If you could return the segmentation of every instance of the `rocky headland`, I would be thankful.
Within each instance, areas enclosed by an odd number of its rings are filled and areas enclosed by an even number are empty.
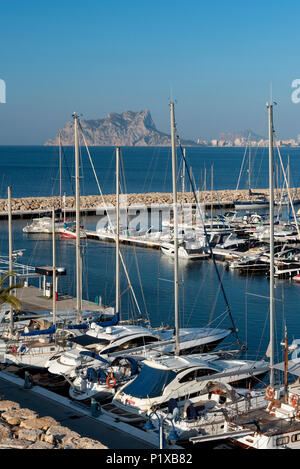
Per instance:
[[[148,110],[136,111],[126,111],[120,114],[114,113],[110,113],[107,117],[91,120],[80,120],[83,131],[86,141],[89,146],[171,146],[171,140],[169,135],[158,130]],[[59,133],[61,140],[61,145],[66,146],[74,146],[74,123],[70,121],[64,125],[55,138],[47,141],[44,145],[59,145]],[[196,142],[184,140],[182,144],[189,145],[196,145]]]

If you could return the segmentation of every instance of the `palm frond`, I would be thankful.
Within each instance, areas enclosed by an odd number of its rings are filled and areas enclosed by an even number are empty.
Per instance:
[[[0,304],[7,303],[12,306],[15,310],[19,311],[21,308],[20,302],[16,297],[16,296],[11,293],[14,289],[18,289],[23,287],[23,283],[21,282],[16,282],[11,285],[7,286],[4,287],[4,285],[8,278],[9,278],[16,275],[16,273],[14,272],[7,272],[7,273],[0,277]]]

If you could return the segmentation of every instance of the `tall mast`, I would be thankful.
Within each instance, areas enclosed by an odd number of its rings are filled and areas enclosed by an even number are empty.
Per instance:
[[[53,312],[52,310],[53,316],[53,325],[56,326],[56,255],[55,248],[56,250],[55,239],[55,210],[53,206],[52,211],[52,249],[53,253],[52,272],[52,277],[53,285],[52,290],[53,290],[52,294],[53,300],[53,307],[52,305]]]
[[[59,190],[60,206],[60,210],[62,210],[62,162],[61,145],[61,132],[60,130],[58,135],[59,137]]]
[[[249,193],[250,195],[251,187],[251,147],[251,139],[252,135],[250,130],[249,137],[249,159],[248,176],[248,185]]]
[[[274,293],[274,173],[273,150],[273,135],[274,131],[273,124],[273,104],[267,104],[268,112],[269,141],[269,206],[270,228],[270,385],[274,387],[274,318],[275,314]]]
[[[288,163],[287,180],[288,184],[287,185],[287,192],[289,192],[290,188],[290,155],[288,155]],[[289,197],[287,197],[287,207],[288,223],[290,218],[289,216],[290,208]]]
[[[185,189],[185,170],[186,172],[185,162],[186,150],[184,147],[183,152],[184,159],[183,157],[182,172],[182,197],[184,197]]]
[[[284,360],[284,389],[285,393],[284,397],[285,399],[285,403],[289,402],[288,401],[288,345],[287,328],[285,324],[285,344],[284,355],[285,359]]]
[[[211,228],[212,230],[213,214],[213,178],[214,180],[213,172],[214,166],[212,163],[211,168]]]
[[[116,288],[115,296],[116,294],[115,304],[116,302],[115,311],[116,314],[120,313],[120,279],[119,256],[119,231],[120,227],[119,222],[120,221],[119,214],[119,171],[120,149],[118,146],[116,149],[116,230],[115,234],[116,246]]]
[[[171,127],[171,135],[172,157],[172,174],[173,196],[174,227],[174,302],[175,324],[175,355],[180,355],[179,332],[179,304],[178,293],[179,289],[178,276],[178,224],[177,201],[177,164],[176,151],[175,128],[175,122],[174,103],[170,101]]]
[[[13,252],[12,245],[12,217],[11,196],[11,188],[12,187],[8,186],[8,224],[9,246],[9,270],[10,274],[13,270],[13,266],[12,253]],[[10,304],[10,325],[9,332],[11,336],[12,336],[14,329],[13,307]],[[11,276],[9,278],[9,284],[10,288],[12,286],[12,282],[13,280]]]
[[[75,195],[76,217],[76,283],[77,305],[77,319],[78,323],[82,323],[82,279],[81,262],[80,239],[80,184],[79,161],[79,147],[78,126],[78,122],[79,116],[75,113],[73,113],[75,132]]]

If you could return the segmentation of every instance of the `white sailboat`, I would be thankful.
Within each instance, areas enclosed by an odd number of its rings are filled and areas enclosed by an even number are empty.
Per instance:
[[[44,234],[52,234],[52,218],[50,217],[44,216],[46,217],[42,217],[33,219],[31,223],[26,225],[23,229],[23,232],[29,234],[43,233]],[[63,223],[61,221],[57,220],[56,220],[55,224],[55,228],[56,232],[60,232],[58,231],[63,227]]]
[[[76,241],[76,264],[77,284],[76,288],[77,302],[77,308],[76,315],[72,312],[65,312],[58,314],[55,301],[56,299],[55,290],[56,286],[55,277],[58,271],[56,266],[52,265],[53,285],[53,310],[51,315],[44,315],[40,321],[35,320],[28,321],[24,324],[18,323],[18,327],[15,328],[11,318],[10,330],[8,336],[3,333],[1,338],[5,339],[1,344],[3,363],[13,363],[19,366],[27,366],[44,368],[50,357],[66,349],[68,339],[72,338],[76,335],[80,334],[78,330],[69,330],[67,324],[76,322],[81,323],[91,319],[95,313],[98,317],[102,312],[82,312],[81,268],[80,237],[78,234]],[[73,114],[75,129],[75,157],[76,201],[76,233],[79,232],[80,199],[79,184],[79,152],[78,129],[78,118],[77,114]],[[56,231],[55,222],[55,212],[53,208],[52,217],[53,257],[55,254],[55,235]],[[9,228],[11,231],[11,204],[9,201]],[[10,247],[10,258],[12,257]],[[52,261],[55,263],[55,256]]]
[[[243,168],[245,157],[247,151],[247,147],[249,149],[248,154],[248,187],[249,199],[244,201],[237,200],[234,202],[235,206],[235,209],[242,210],[255,210],[265,208],[267,208],[269,203],[264,193],[253,193],[251,189],[251,174],[252,170],[251,165],[251,152],[252,148],[251,135],[251,130],[248,139],[248,143],[246,148],[240,172],[239,178],[236,189],[237,191],[239,184],[239,182]]]
[[[5,364],[14,364],[18,366],[26,366],[38,368],[44,368],[46,362],[53,354],[66,349],[67,340],[73,336],[73,333],[63,328],[57,329],[56,302],[56,283],[55,278],[56,274],[55,255],[55,213],[53,208],[52,213],[53,258],[53,301],[52,322],[48,321],[45,317],[28,320],[28,325],[24,322],[17,323],[19,327],[14,326],[13,316],[11,313],[9,332],[2,332],[1,351],[1,362]],[[11,213],[9,216],[9,246],[10,268],[12,272],[11,249]],[[9,201],[9,210],[11,209],[11,205]],[[10,187],[9,189],[9,200],[10,198]]]

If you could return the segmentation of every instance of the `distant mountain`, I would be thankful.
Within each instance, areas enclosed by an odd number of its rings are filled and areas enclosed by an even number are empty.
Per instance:
[[[248,139],[249,137],[250,131],[251,133],[251,139],[254,141],[264,140],[266,138],[261,136],[260,136],[254,132],[248,129],[237,132],[223,132],[219,134],[218,139],[219,140],[224,140],[233,142],[234,140],[238,138],[243,139]]]
[[[138,111],[139,112],[126,111],[121,114],[111,113],[106,117],[93,120],[81,120],[81,124],[88,145],[93,146],[169,146],[171,143],[170,136],[162,132],[158,131],[148,110]],[[61,135],[61,145],[70,146],[74,145],[74,126],[73,122],[67,122],[60,131]],[[48,140],[44,145],[58,145],[58,135],[52,140]],[[183,141],[182,143],[186,145],[197,145],[192,141]]]

